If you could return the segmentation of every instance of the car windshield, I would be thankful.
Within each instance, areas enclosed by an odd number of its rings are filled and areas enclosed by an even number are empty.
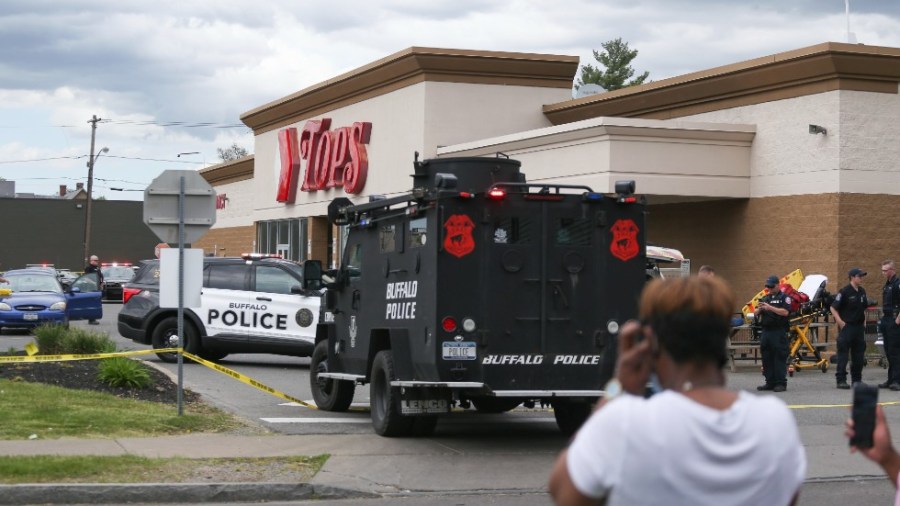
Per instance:
[[[44,292],[63,293],[62,289],[58,282],[54,277],[40,274],[16,273],[7,273],[5,277],[8,281],[6,285],[15,292]]]
[[[102,267],[101,271],[105,279],[126,279],[130,280],[134,274],[134,270],[129,266],[111,266],[109,267]]]

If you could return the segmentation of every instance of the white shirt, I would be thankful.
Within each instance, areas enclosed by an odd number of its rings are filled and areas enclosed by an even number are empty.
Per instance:
[[[567,468],[575,486],[581,493],[594,498],[608,497],[607,505],[621,505],[787,505],[801,486],[806,472],[806,458],[793,415],[782,401],[772,396],[756,396],[741,390],[732,406],[722,412],[702,405],[677,392],[665,391],[647,399],[629,395],[618,397],[593,414],[580,430],[568,451]]]

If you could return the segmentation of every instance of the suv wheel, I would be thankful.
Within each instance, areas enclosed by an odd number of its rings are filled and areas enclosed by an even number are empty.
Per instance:
[[[177,348],[179,344],[177,333],[177,317],[171,316],[162,320],[154,329],[152,335],[152,345],[154,349]],[[197,355],[199,350],[199,337],[192,323],[185,319],[184,324],[183,348],[186,352]],[[173,352],[156,353],[160,360],[166,362],[173,363],[177,361],[177,353]]]
[[[348,381],[320,378],[319,373],[328,372],[327,361],[327,341],[321,341],[315,347],[311,358],[309,378],[313,398],[317,406],[322,410],[338,412],[346,411],[352,403],[355,389],[355,385],[352,381]]]

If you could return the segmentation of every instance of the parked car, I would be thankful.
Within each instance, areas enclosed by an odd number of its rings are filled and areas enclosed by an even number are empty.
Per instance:
[[[246,255],[242,257],[205,257],[200,308],[185,308],[183,349],[208,360],[218,360],[230,353],[267,353],[298,356],[311,356],[313,349],[316,330],[321,314],[321,290],[303,290],[303,268],[294,262],[277,258],[266,258],[260,255]],[[145,261],[133,280],[125,285],[123,298],[125,302],[118,316],[118,330],[121,335],[138,343],[151,345],[156,349],[178,347],[177,308],[160,306],[160,273],[158,260]],[[157,353],[161,360],[171,362],[178,358],[173,352]]]
[[[47,323],[66,325],[72,320],[97,319],[102,318],[102,307],[96,274],[86,274],[74,280],[70,288],[64,289],[55,274],[42,269],[19,269],[7,271],[4,275],[7,283],[0,283],[0,328],[31,328]]]
[[[114,263],[110,264],[105,264],[101,265],[101,272],[103,275],[103,284],[102,291],[104,300],[122,302],[123,300],[123,285],[129,282],[134,277],[135,271],[130,264],[123,264]]]
[[[73,272],[68,269],[57,269],[56,271],[57,277],[60,282],[64,288],[70,286],[74,280],[78,278],[78,274]]]

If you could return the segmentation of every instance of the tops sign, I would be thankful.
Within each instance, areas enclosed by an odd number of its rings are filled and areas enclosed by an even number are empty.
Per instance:
[[[371,128],[371,122],[357,122],[348,127],[343,127],[330,131],[331,120],[327,117],[320,120],[308,121],[298,135],[298,128],[286,128],[278,132],[278,140],[281,163],[281,170],[277,190],[276,201],[291,204],[295,202],[298,183],[300,177],[301,161],[306,160],[306,166],[300,190],[308,192],[342,186],[347,194],[358,194],[364,189],[368,168],[368,157],[365,145],[369,143]]]

